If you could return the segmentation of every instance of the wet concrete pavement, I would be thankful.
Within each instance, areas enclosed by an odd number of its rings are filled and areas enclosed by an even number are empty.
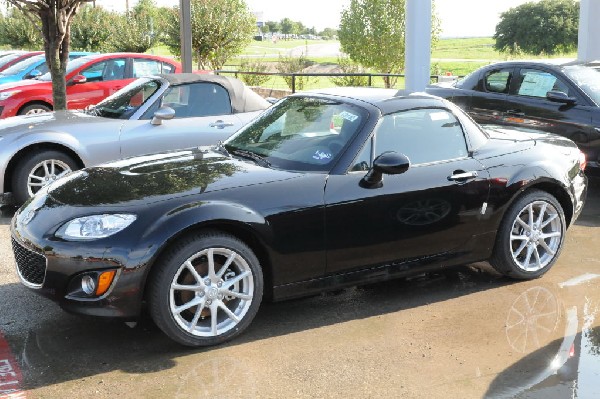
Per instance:
[[[250,329],[236,341],[215,348],[192,350],[174,344],[146,319],[132,329],[121,323],[69,315],[55,305],[20,285],[14,270],[8,228],[10,217],[0,217],[0,328],[23,375],[22,385],[28,398],[100,397],[187,398],[379,397],[426,398],[600,398],[600,224],[600,179],[593,179],[583,216],[568,232],[562,255],[552,270],[538,281],[516,282],[500,277],[485,263],[469,265],[438,274],[349,289],[337,293],[262,306]]]

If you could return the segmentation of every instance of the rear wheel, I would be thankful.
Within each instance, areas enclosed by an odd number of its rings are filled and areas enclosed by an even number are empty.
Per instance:
[[[42,188],[69,172],[79,169],[77,163],[69,156],[62,152],[54,150],[41,150],[27,155],[17,164],[12,179],[12,185],[14,198],[17,204],[21,204],[25,202]]]
[[[263,275],[257,259],[252,250],[235,237],[217,232],[207,232],[186,237],[164,254],[154,267],[157,268],[149,280],[149,304],[151,316],[160,329],[176,342],[188,346],[206,346],[222,343],[242,333],[249,325],[256,314],[262,299],[263,289]]]
[[[43,113],[50,112],[51,108],[44,104],[35,103],[37,104],[31,104],[24,107],[17,113],[20,115],[30,115]]]
[[[548,271],[556,261],[563,246],[566,224],[563,210],[556,198],[545,192],[538,190],[530,190],[517,199],[506,213],[499,229],[493,255],[490,262],[494,268],[504,275],[519,279],[530,279],[539,277]]]

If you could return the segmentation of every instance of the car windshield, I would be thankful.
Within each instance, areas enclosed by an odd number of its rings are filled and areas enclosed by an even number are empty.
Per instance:
[[[45,55],[38,55],[21,61],[16,63],[10,67],[1,72],[5,75],[9,75],[18,74],[24,72],[31,68],[37,64],[45,60]]]
[[[257,120],[226,141],[225,147],[231,155],[250,159],[260,164],[272,166],[279,169],[302,171],[329,171],[350,140],[366,121],[368,114],[366,110],[350,104],[334,100],[307,96],[287,98],[268,110]]]
[[[95,106],[88,108],[87,112],[94,115],[104,117],[115,119],[128,119],[160,88],[161,84],[159,80],[145,78],[141,78],[136,80],[102,101]]]
[[[74,70],[80,67],[91,60],[98,57],[94,56],[86,56],[71,60],[68,61],[65,75],[67,75]],[[47,81],[52,81],[50,72],[49,72],[37,78],[38,80]]]
[[[564,67],[564,73],[569,77],[600,107],[600,72],[592,68],[579,65],[575,65],[573,66],[568,66]]]
[[[0,59],[0,67],[2,67],[7,64],[19,57],[22,55],[18,53],[13,53],[15,54],[7,54],[3,55]]]

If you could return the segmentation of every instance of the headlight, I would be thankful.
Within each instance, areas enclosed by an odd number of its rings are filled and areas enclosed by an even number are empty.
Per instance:
[[[6,100],[12,96],[21,92],[21,90],[14,90],[10,91],[5,91],[0,93],[0,101]]]
[[[136,216],[131,214],[105,214],[101,215],[93,215],[74,219],[66,223],[57,231],[56,236],[68,240],[93,240],[108,237],[117,233],[123,230],[136,220]]]

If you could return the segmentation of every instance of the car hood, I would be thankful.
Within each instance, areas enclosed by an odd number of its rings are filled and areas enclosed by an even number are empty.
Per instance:
[[[20,81],[22,80],[21,76],[17,75],[4,75],[0,73],[0,85],[3,84]]]
[[[290,172],[261,167],[251,162],[234,159],[212,151],[207,147],[196,148],[131,158],[77,171],[47,187],[48,196],[55,202],[62,205],[89,207],[98,205],[123,207],[136,206],[187,196],[198,196],[205,193],[267,183],[301,177],[300,173]]]
[[[0,84],[0,92],[9,90],[18,89],[23,89],[27,90],[32,89],[38,89],[45,88],[49,90],[52,90],[51,82],[37,80],[35,79],[28,79],[24,80],[20,80],[13,82],[6,83]]]
[[[109,123],[121,125],[123,120],[99,117],[90,115],[80,111],[57,111],[45,113],[22,116],[17,116],[0,120],[0,136],[7,138],[11,136],[21,136],[24,134],[30,135],[42,132],[63,132],[67,131],[79,134],[84,134],[97,132],[97,129],[90,128],[90,124],[101,124],[105,125]]]

